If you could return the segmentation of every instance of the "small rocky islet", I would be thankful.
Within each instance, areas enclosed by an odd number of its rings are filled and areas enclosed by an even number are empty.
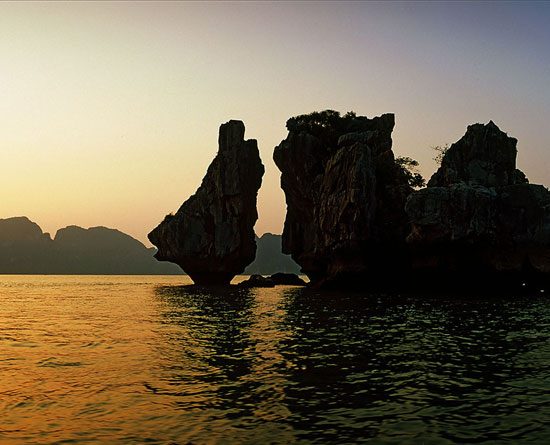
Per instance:
[[[290,255],[309,279],[309,286],[320,288],[353,288],[403,292],[442,293],[456,292],[509,293],[550,290],[550,191],[541,185],[530,184],[525,174],[516,168],[517,140],[499,129],[495,123],[470,125],[462,138],[447,149],[437,170],[423,189],[411,181],[411,172],[393,156],[391,134],[395,124],[394,114],[371,118],[327,110],[291,118],[287,122],[288,136],[274,149],[273,158],[281,173],[281,186],[286,196],[287,210],[282,239],[282,252]],[[255,140],[244,141],[244,124],[240,121],[231,121],[220,126],[219,151],[197,192],[149,234],[149,240],[158,247],[157,259],[177,263],[198,284],[227,284],[254,259],[256,247],[253,228],[257,218],[256,199],[264,171]],[[279,284],[277,280],[255,276],[246,286]]]

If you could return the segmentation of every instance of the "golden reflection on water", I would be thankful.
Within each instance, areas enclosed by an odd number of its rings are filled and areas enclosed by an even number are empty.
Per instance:
[[[550,356],[550,306],[548,300],[438,301],[387,296],[318,293],[291,287],[256,289],[194,287],[182,276],[0,276],[0,443],[179,443],[223,443],[364,442],[372,439],[376,443],[550,443],[550,401],[548,379]]]
[[[0,441],[59,441],[70,438],[77,440],[109,441],[115,438],[125,441],[164,440],[186,441],[209,430],[213,442],[232,437],[233,424],[225,417],[231,415],[231,399],[237,404],[245,394],[231,393],[220,380],[232,381],[249,378],[258,384],[276,377],[263,370],[281,357],[269,347],[282,334],[268,325],[283,314],[276,306],[280,292],[262,289],[263,298],[257,304],[254,290],[241,290],[229,295],[233,300],[226,304],[227,291],[190,296],[181,282],[190,283],[186,277],[32,276],[0,276],[0,411],[2,415]],[[276,433],[281,442],[292,441],[291,428],[273,428],[267,423],[288,414],[284,409],[259,401],[250,403],[250,415],[265,422],[265,434]],[[179,425],[179,414],[174,409],[185,411],[185,428]],[[219,305],[226,305],[221,316],[218,312]],[[253,359],[247,348],[254,346]],[[269,399],[283,397],[274,393]],[[206,413],[205,406],[214,408]]]
[[[146,359],[151,356],[157,335],[151,328],[151,322],[156,315],[154,302],[142,286],[136,286],[134,278],[120,277],[116,278],[85,276],[74,277],[12,276],[2,277],[0,323],[2,335],[0,345],[0,410],[2,414],[2,430],[5,434],[13,431],[15,437],[30,441],[43,435],[49,441],[70,437],[86,437],[88,431],[93,431],[96,439],[109,436],[114,432],[121,431],[124,424],[132,419],[139,420],[140,399],[139,392],[148,369]],[[98,421],[106,427],[98,429]]]

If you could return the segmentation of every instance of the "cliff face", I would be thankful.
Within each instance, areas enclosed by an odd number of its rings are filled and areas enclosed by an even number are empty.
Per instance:
[[[347,286],[366,279],[367,275],[374,277],[387,270],[390,263],[392,271],[398,269],[403,256],[397,254],[404,246],[404,241],[409,228],[404,210],[405,201],[411,190],[401,168],[395,163],[391,137],[394,124],[394,114],[387,114],[371,119],[348,114],[341,118],[337,112],[327,111],[290,119],[287,123],[289,134],[274,151],[274,160],[281,172],[281,185],[286,195],[287,211],[283,234],[283,253],[291,254],[314,285],[331,286]]]
[[[465,135],[448,149],[443,158],[440,167],[428,182],[428,187],[444,187],[459,183],[489,187],[499,187],[528,182],[524,174],[516,168],[517,145],[517,139],[509,137],[491,121],[487,125],[475,124],[468,127]]]
[[[509,286],[520,281],[528,281],[537,286],[548,279],[550,272],[550,192],[541,185],[528,184],[525,175],[516,168],[516,139],[507,136],[492,121],[485,125],[477,124],[469,126],[465,135],[457,142],[451,146],[443,158],[441,166],[428,182],[428,187],[413,193],[407,201],[406,210],[411,220],[412,228],[407,240],[414,254],[413,269],[418,273],[425,272],[450,284],[449,277],[462,277],[464,282],[475,281],[492,287]]]
[[[159,250],[155,256],[159,261],[168,261],[178,264],[198,284],[228,284],[235,275],[243,272],[246,266],[254,260],[256,249],[255,236],[253,227],[257,219],[256,199],[264,171],[255,140],[244,140],[245,128],[243,122],[233,120],[221,125],[219,133],[219,151],[209,168],[197,192],[185,202],[173,216],[169,216],[147,236]]]

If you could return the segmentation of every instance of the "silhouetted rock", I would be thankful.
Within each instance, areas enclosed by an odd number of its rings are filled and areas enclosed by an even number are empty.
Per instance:
[[[244,140],[245,127],[242,122],[233,120],[221,125],[219,133],[219,151],[209,168],[197,192],[185,202],[173,216],[169,216],[147,236],[159,250],[155,256],[159,261],[169,261],[177,264],[198,284],[228,284],[234,276],[243,272],[246,266],[254,260],[256,249],[255,237],[253,227],[257,219],[256,200],[264,171],[259,155],[256,140]]]
[[[142,243],[128,235],[117,230],[104,227],[94,227],[86,229],[76,226],[69,226],[57,231],[54,242],[58,264],[58,270],[68,274],[176,274],[180,272],[177,266],[159,263],[152,258],[156,249],[147,249]]]
[[[444,187],[459,183],[489,187],[497,187],[515,184],[519,182],[528,182],[522,172],[516,170],[517,139],[509,137],[491,121],[487,125],[475,124],[469,126],[465,135],[448,149],[443,158],[440,167],[428,182],[428,187]]]
[[[370,119],[349,114],[341,118],[337,112],[329,111],[291,118],[287,123],[289,134],[274,151],[274,161],[282,173],[281,184],[286,196],[287,212],[283,234],[283,252],[291,254],[314,285],[331,286],[353,286],[368,279],[383,281],[388,274],[398,272],[404,265],[405,238],[410,229],[404,209],[405,200],[412,190],[402,169],[395,163],[391,135],[394,125],[394,114],[387,114]]]
[[[469,126],[465,136],[450,147],[444,157],[440,168],[429,181],[427,188],[414,192],[408,199],[406,209],[413,226],[407,240],[413,250],[413,269],[417,277],[424,275],[442,287],[469,287],[476,281],[476,286],[487,288],[508,288],[520,284],[539,286],[550,277],[550,193],[544,186],[528,184],[524,174],[516,169],[516,139],[507,136],[492,121],[486,125],[478,124]]]
[[[271,278],[257,274],[252,274],[247,280],[243,281],[238,284],[239,287],[250,288],[259,287],[268,288],[276,286],[274,282]]]
[[[266,233],[256,240],[257,247],[255,260],[245,269],[244,274],[251,274],[269,275],[278,272],[282,272],[296,274],[300,272],[300,267],[294,262],[290,256],[282,253],[282,239],[281,235],[275,235],[270,233]]]
[[[304,286],[308,284],[297,275],[292,273],[285,273],[280,272],[272,274],[269,278],[276,285],[291,285]]]
[[[25,217],[20,217],[0,220],[0,273],[25,274],[172,274],[182,273],[176,265],[162,264],[153,259],[155,248],[148,249],[140,242],[117,230],[100,227],[85,229],[75,226],[59,229],[53,241],[48,233],[44,234],[39,226]]]
[[[31,221],[26,217],[12,217],[14,218],[0,219],[0,273],[11,274],[22,274],[49,273],[52,271],[53,243],[49,234],[45,234],[37,224]]]

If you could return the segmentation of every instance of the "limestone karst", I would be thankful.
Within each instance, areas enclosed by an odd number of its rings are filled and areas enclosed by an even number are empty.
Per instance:
[[[402,168],[395,162],[391,136],[394,125],[394,114],[386,114],[370,119],[350,113],[342,117],[336,112],[329,110],[289,119],[287,123],[288,135],[275,149],[273,158],[281,173],[281,186],[286,195],[287,211],[283,234],[283,252],[291,255],[314,285],[339,287],[364,280],[365,274],[382,273],[390,268],[398,268],[404,256],[397,254],[404,249],[409,226],[404,209],[406,198],[412,191]]]
[[[256,251],[255,235],[253,228],[258,216],[256,206],[257,193],[265,170],[260,159],[256,140],[244,140],[245,127],[242,121],[232,120],[220,126],[219,133],[219,151],[209,167],[201,185],[193,196],[186,200],[174,215],[168,215],[148,236],[150,240],[159,250],[155,256],[158,260],[176,263],[191,277],[196,284],[228,284],[234,276],[243,272],[246,266],[254,260]]]
[[[428,187],[412,193],[406,204],[406,210],[411,222],[411,232],[407,239],[413,254],[412,268],[417,275],[431,276],[432,281],[441,281],[441,287],[455,282],[454,286],[473,284],[489,288],[507,288],[519,285],[541,287],[550,275],[550,192],[541,185],[529,184],[524,174],[516,168],[516,139],[506,135],[492,121],[485,125],[480,124],[470,125],[463,137],[449,148],[442,160],[441,166],[428,182]]]

